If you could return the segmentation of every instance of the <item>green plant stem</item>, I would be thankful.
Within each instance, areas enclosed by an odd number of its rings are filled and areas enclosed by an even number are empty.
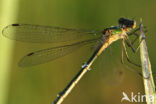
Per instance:
[[[142,70],[144,85],[145,92],[146,96],[146,100],[147,104],[156,104],[156,101],[154,97],[155,93],[155,85],[153,79],[152,73],[151,66],[147,50],[146,42],[145,39],[143,39],[145,36],[143,28],[143,24],[141,19],[140,22],[140,37],[139,39],[141,43],[140,46],[140,54],[141,58]]]

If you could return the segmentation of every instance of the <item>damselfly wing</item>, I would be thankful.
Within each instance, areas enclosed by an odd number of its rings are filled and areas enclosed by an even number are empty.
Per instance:
[[[24,42],[39,43],[55,43],[66,42],[71,44],[69,44],[66,45],[53,47],[46,49],[31,52],[24,56],[19,62],[19,66],[22,67],[26,67],[40,64],[57,59],[58,58],[66,55],[80,48],[81,46],[89,44],[94,42],[96,43],[99,39],[101,36],[101,32],[99,31],[88,30],[76,29],[71,29],[56,27],[50,26],[46,26],[27,24],[13,24],[5,27],[2,32],[3,36],[7,37],[7,38],[15,40]],[[69,41],[74,41],[73,43],[70,43],[71,42]]]

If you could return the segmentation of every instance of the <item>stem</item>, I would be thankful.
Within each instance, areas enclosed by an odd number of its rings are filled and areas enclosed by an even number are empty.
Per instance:
[[[144,38],[145,38],[143,27],[143,24],[141,19],[140,21],[140,36],[139,40],[142,41],[140,45],[140,53],[141,61],[142,69],[143,77],[145,92],[146,96],[146,100],[147,104],[156,104],[156,99],[154,98],[155,92],[155,85],[153,79],[152,73],[151,66],[147,50],[146,42]]]

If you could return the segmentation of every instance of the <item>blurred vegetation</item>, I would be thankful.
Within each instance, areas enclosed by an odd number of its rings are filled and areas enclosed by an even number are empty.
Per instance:
[[[156,51],[155,46],[156,22],[155,23],[156,14],[154,13],[156,1],[154,0],[147,1],[147,0],[104,0],[35,0],[0,0],[0,18],[1,28],[9,24],[16,23],[36,24],[43,25],[49,25],[70,28],[74,28],[91,29],[102,30],[107,27],[114,25],[117,25],[117,20],[121,17],[131,18],[136,20],[138,24],[140,18],[142,18],[145,26],[147,26],[147,44],[151,61],[154,77],[156,76],[156,63],[155,65],[156,57],[155,53]],[[17,66],[19,60],[25,55],[30,52],[46,48],[53,46],[52,44],[37,44],[17,42],[17,41],[7,39],[1,35],[0,38],[0,87],[0,100],[4,99],[2,104],[50,104],[55,99],[58,92],[60,92],[79,70],[83,62],[87,61],[87,60],[91,54],[88,48],[84,47],[79,50],[74,52],[71,54],[48,63],[32,67],[26,68],[21,68]],[[123,91],[130,96],[131,91],[132,92],[137,95],[139,93],[144,94],[144,89],[142,79],[138,74],[128,69],[140,69],[136,67],[125,62],[129,67],[120,63],[121,47],[121,41],[118,41],[105,51],[96,61],[93,66],[91,71],[88,72],[63,103],[64,104],[121,104],[122,93]],[[134,54],[129,51],[132,60],[139,64],[139,58]],[[129,104],[126,101],[122,103]]]

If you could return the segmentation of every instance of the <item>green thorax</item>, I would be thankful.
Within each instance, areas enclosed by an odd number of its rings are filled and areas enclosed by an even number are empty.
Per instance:
[[[121,34],[122,32],[122,31],[121,27],[117,26],[112,26],[114,27],[110,27],[109,29],[111,33],[111,35],[117,34]]]

